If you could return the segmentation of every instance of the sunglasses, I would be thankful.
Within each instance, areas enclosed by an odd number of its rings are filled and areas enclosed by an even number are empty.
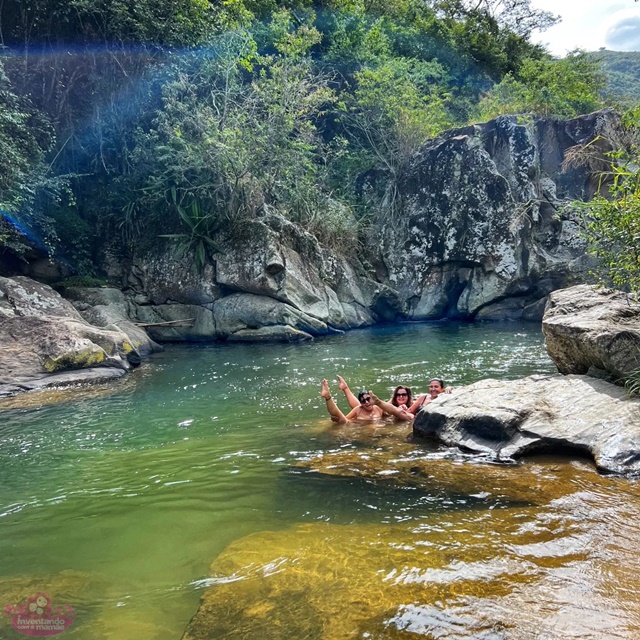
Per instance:
[[[405,392],[398,392],[397,394],[396,392],[396,397],[404,396],[406,397],[409,395]]]
[[[366,397],[361,400],[361,403],[370,403],[372,399],[370,398],[372,397]]]

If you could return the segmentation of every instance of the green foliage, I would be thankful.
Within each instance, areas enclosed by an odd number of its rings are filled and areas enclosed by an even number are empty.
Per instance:
[[[161,234],[160,237],[175,239],[179,241],[177,253],[179,257],[189,254],[194,255],[195,266],[198,271],[202,271],[208,260],[210,252],[221,252],[220,248],[212,238],[217,230],[217,221],[215,215],[203,212],[198,201],[193,199],[188,205],[183,206],[178,200],[177,191],[175,187],[171,189],[171,196],[175,207],[183,223],[188,229],[188,233],[168,234]]]
[[[329,221],[338,217],[330,212],[349,209],[334,199],[326,183],[331,149],[317,133],[315,121],[334,101],[329,75],[315,72],[304,52],[319,39],[308,24],[295,26],[287,14],[274,15],[273,31],[278,34],[275,44],[279,53],[266,56],[257,55],[255,42],[247,31],[224,34],[207,53],[187,54],[176,62],[170,79],[164,83],[162,104],[152,126],[138,134],[136,150],[132,157],[133,172],[127,193],[138,202],[137,214],[163,221],[172,208],[167,206],[167,193],[177,193],[174,203],[186,233],[177,229],[174,236],[182,241],[182,247],[195,250],[200,266],[204,263],[207,248],[219,233],[232,233],[244,221],[270,208],[330,240]],[[142,184],[137,180],[140,175],[148,176]]]
[[[480,118],[489,119],[501,114],[510,113],[528,113],[566,117],[572,117],[593,111],[604,106],[599,94],[605,82],[599,68],[599,64],[582,52],[574,52],[561,59],[528,59],[524,61],[517,76],[509,74],[486,95],[479,105]]]
[[[492,19],[503,28],[519,36],[528,37],[533,30],[544,31],[559,21],[559,17],[554,15],[550,12],[532,7],[531,0],[444,0],[441,4],[445,6],[452,5],[462,12],[464,11],[483,14]]]
[[[0,256],[6,252],[24,260],[24,255],[29,248],[29,243],[28,239],[4,213],[0,213]]]
[[[618,150],[607,154],[609,169],[600,173],[600,189],[594,198],[587,202],[572,203],[583,215],[583,232],[588,244],[588,251],[598,259],[600,266],[597,275],[602,282],[638,294],[640,290],[640,166],[638,162],[640,155],[640,107],[625,113],[621,123],[622,131],[619,135]],[[596,139],[582,151],[573,162],[578,163],[582,160],[583,164],[590,162],[590,147],[595,147]]]
[[[599,62],[601,66],[606,79],[606,83],[602,93],[612,101],[619,104],[624,108],[628,108],[640,102],[640,52],[629,52],[609,51],[603,49],[588,54],[591,58]]]
[[[225,234],[239,232],[245,220],[274,213],[302,226],[326,244],[349,251],[358,245],[359,230],[372,215],[386,215],[398,207],[398,184],[414,153],[426,139],[453,125],[467,123],[480,110],[485,117],[516,111],[573,115],[599,107],[597,65],[576,55],[556,61],[528,39],[532,29],[543,29],[554,21],[551,15],[532,8],[530,0],[175,0],[168,1],[6,0],[0,4],[3,43],[25,53],[5,59],[12,86],[0,79],[0,203],[29,228],[36,226],[51,248],[62,252],[82,273],[90,273],[99,238],[118,229],[130,247],[157,242],[158,235],[171,236],[202,267],[214,245]],[[359,174],[376,171],[388,188],[365,199],[355,189]],[[0,243],[17,251],[22,237],[12,225],[0,228]]]
[[[370,165],[383,168],[388,174],[387,189],[381,204],[386,211],[395,212],[399,204],[397,186],[414,154],[425,141],[451,125],[445,104],[446,97],[439,89],[438,81],[445,75],[444,70],[439,64],[397,58],[392,61],[386,61],[375,67],[367,67],[355,74],[356,89],[352,97],[346,101],[344,121],[352,139],[370,158]]]
[[[0,252],[8,251],[20,257],[32,246],[32,237],[50,243],[56,238],[46,211],[46,200],[55,196],[60,181],[50,177],[49,168],[44,162],[45,154],[54,143],[54,131],[45,117],[35,109],[28,99],[16,95],[0,63]]]
[[[15,204],[12,200],[17,197],[15,188],[26,182],[26,176],[36,164],[42,161],[45,153],[53,143],[53,131],[45,118],[34,109],[26,98],[20,98],[13,93],[12,88],[1,64],[0,65],[0,208],[12,210]]]
[[[635,166],[625,164],[612,167],[612,182],[609,188],[608,197],[597,195],[589,202],[584,204],[583,208],[587,213],[585,232],[590,252],[601,261],[602,268],[601,277],[619,288],[630,290],[636,293],[640,292],[640,170]]]
[[[94,272],[92,250],[95,244],[96,229],[78,215],[77,211],[69,201],[69,193],[65,192],[55,205],[50,202],[50,207],[52,223],[55,228],[56,241],[50,248],[51,254],[59,254],[78,274],[89,275]]]
[[[29,0],[28,4],[21,0],[5,0],[0,7],[0,16],[5,44],[21,46],[49,46],[54,43],[145,43],[163,46],[177,46],[197,44],[210,36],[214,25],[213,5],[207,0],[171,0],[167,2],[158,2],[154,0],[138,0],[134,3],[124,0],[111,0],[107,2],[97,2],[93,0]]]
[[[627,393],[631,396],[640,396],[640,367],[630,372],[628,376],[625,381],[625,388],[627,389]]]

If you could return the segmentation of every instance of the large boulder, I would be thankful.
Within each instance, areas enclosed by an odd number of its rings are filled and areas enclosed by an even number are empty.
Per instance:
[[[580,285],[552,293],[549,297],[542,324],[547,351],[562,374],[587,374],[604,378],[621,385],[631,371],[640,367],[640,305],[635,297],[622,292],[588,285]]]
[[[64,290],[65,298],[69,300],[84,319],[92,325],[110,330],[119,330],[125,333],[134,347],[142,357],[149,355],[154,352],[160,351],[162,347],[154,342],[144,330],[132,322],[130,318],[131,314],[130,305],[121,290],[111,287],[71,287]]]
[[[562,202],[590,198],[594,189],[586,169],[566,169],[562,164],[567,149],[586,143],[616,127],[618,116],[609,110],[567,121],[503,116],[489,122],[451,131],[426,143],[412,161],[404,177],[398,182],[397,217],[380,221],[379,271],[406,302],[405,314],[412,319],[436,319],[445,317],[497,319],[502,318],[541,319],[543,305],[538,302],[553,290],[582,281],[588,265],[576,218],[569,212],[559,213]],[[389,177],[381,174],[370,179],[369,189],[381,198],[388,190]]]
[[[48,286],[22,276],[14,278],[0,278],[0,394],[6,395],[51,384],[51,373],[57,383],[75,382],[85,379],[102,379],[121,375],[140,361],[140,356],[128,336],[115,326],[105,329],[94,326],[85,321],[74,307]],[[106,367],[119,372],[103,375],[97,374],[95,369]],[[76,372],[73,376],[63,375],[72,370]]]
[[[320,245],[314,236],[275,213],[266,213],[261,217],[244,223],[242,237],[222,236],[210,263],[198,271],[191,256],[177,257],[172,246],[139,249],[129,261],[113,252],[105,254],[104,263],[108,274],[114,280],[122,282],[129,317],[149,326],[147,331],[157,341],[200,341],[205,340],[288,341],[304,339],[346,329],[370,325],[379,320],[392,320],[402,313],[402,304],[394,290],[368,277],[355,257],[351,261]],[[96,310],[86,310],[94,317]]]
[[[592,456],[599,470],[617,474],[640,475],[640,400],[628,398],[622,389],[605,381],[585,376],[539,375],[513,381],[484,380],[463,388],[450,395],[443,394],[418,414],[414,424],[414,435],[435,438],[446,444],[490,455],[503,460],[540,452],[572,451]]]

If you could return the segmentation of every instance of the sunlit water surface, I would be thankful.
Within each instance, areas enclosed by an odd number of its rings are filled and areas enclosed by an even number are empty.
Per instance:
[[[169,347],[125,379],[109,386],[25,396],[0,407],[0,610],[42,590],[76,611],[76,621],[61,637],[102,640],[156,640],[189,638],[316,638],[326,640],[349,638],[640,638],[639,488],[634,481],[598,476],[589,460],[540,459],[505,468],[459,452],[407,442],[408,426],[334,428],[318,395],[321,379],[327,376],[342,408],[347,408],[335,385],[335,374],[342,374],[356,391],[366,386],[385,396],[399,382],[423,392],[434,375],[457,387],[487,377],[507,379],[554,371],[536,326],[513,324],[406,324],[352,332],[302,345],[220,345]],[[21,638],[1,616],[0,637]]]

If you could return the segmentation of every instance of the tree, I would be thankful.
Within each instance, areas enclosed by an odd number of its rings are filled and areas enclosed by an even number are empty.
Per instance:
[[[122,192],[133,204],[128,207],[130,223],[136,217],[146,221],[146,227],[171,227],[200,252],[200,258],[217,235],[231,233],[245,220],[271,210],[299,224],[329,243],[348,243],[353,237],[356,223],[347,206],[337,201],[327,183],[332,151],[317,133],[316,122],[323,110],[331,107],[335,98],[329,86],[331,76],[315,71],[306,52],[320,38],[308,24],[295,25],[288,14],[273,15],[272,33],[277,34],[274,44],[277,53],[265,56],[257,54],[255,41],[248,31],[230,32],[215,40],[209,49],[186,53],[175,60],[170,76],[163,80],[162,107],[156,112],[154,122],[137,136],[137,147],[132,157],[133,171]]]
[[[528,38],[532,31],[538,30],[543,31],[557,23],[560,18],[547,11],[537,9],[531,6],[531,0],[436,0],[433,4],[439,8],[464,14],[473,13],[484,13],[494,19],[502,28],[506,29],[519,36]]]
[[[611,282],[615,287],[640,293],[640,169],[635,165],[625,164],[611,168],[613,180],[607,195],[597,195],[582,207],[586,213],[584,231],[590,253],[600,260],[600,279]]]
[[[359,134],[358,139],[387,169],[397,170],[406,163],[424,142],[442,131],[451,123],[445,107],[446,94],[441,90],[442,80],[447,75],[440,64],[407,59],[396,58],[363,69],[355,75],[356,87],[346,122]]]
[[[593,111],[604,106],[600,93],[604,85],[604,79],[600,71],[600,63],[583,52],[578,51],[568,54],[565,58],[557,59],[548,57],[539,60],[531,59],[525,60],[517,75],[509,74],[498,84],[493,87],[479,104],[480,119],[489,119],[505,113],[527,113],[565,117],[572,117]]]
[[[575,201],[570,205],[582,214],[582,228],[589,252],[600,260],[595,274],[603,284],[611,285],[640,294],[640,106],[625,113],[615,127],[611,127],[606,135],[600,135],[586,145],[574,147],[567,152],[564,162],[564,168],[583,167],[598,179],[598,190],[590,201]]]
[[[16,96],[0,63],[0,250],[8,249],[18,255],[25,252],[29,245],[28,236],[41,236],[52,233],[47,216],[39,204],[43,186],[53,187],[50,191],[55,192],[55,188],[52,182],[47,185],[49,178],[48,166],[43,163],[45,154],[54,143],[53,129],[44,116],[33,107],[27,98]]]

